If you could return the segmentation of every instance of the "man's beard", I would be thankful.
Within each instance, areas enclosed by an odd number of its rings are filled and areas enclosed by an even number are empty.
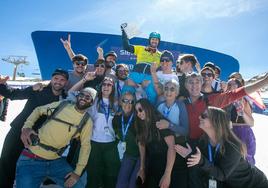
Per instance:
[[[108,62],[106,62],[105,65],[107,68],[111,68],[114,67],[115,63],[116,62],[110,61]]]
[[[79,111],[80,110],[84,110],[90,107],[92,103],[93,102],[85,102],[85,104],[81,105],[80,102],[82,99],[78,100],[77,99],[76,106]]]
[[[127,79],[127,75],[124,75],[124,77],[120,77],[122,76],[118,77],[119,80],[124,81]]]

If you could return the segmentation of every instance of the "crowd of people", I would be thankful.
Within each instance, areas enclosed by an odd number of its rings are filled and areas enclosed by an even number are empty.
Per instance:
[[[70,73],[60,68],[56,69],[53,73],[49,84],[45,86],[39,83],[24,89],[13,89],[6,84],[7,77],[0,77],[0,95],[6,99],[15,100],[28,99],[22,111],[10,124],[11,128],[5,139],[0,160],[0,188],[12,188],[15,180],[16,188],[38,188],[42,184],[48,184],[52,183],[65,187],[110,188],[128,188],[143,187],[154,188],[158,187],[165,188],[198,188],[207,187],[212,188],[229,187],[237,188],[241,187],[263,188],[268,187],[268,181],[265,175],[256,167],[254,158],[256,147],[255,137],[251,127],[255,124],[252,115],[252,101],[246,96],[268,85],[268,73],[252,84],[246,85],[240,73],[232,73],[226,82],[220,80],[221,68],[214,63],[208,61],[202,68],[194,54],[180,54],[176,61],[171,51],[165,50],[161,52],[157,49],[161,41],[160,33],[153,32],[149,35],[148,46],[132,45],[129,41],[124,25],[121,25],[123,48],[137,56],[137,61],[132,71],[126,64],[116,64],[117,54],[113,51],[104,54],[102,47],[97,48],[98,58],[95,63],[93,70],[88,70],[88,58],[81,54],[76,54],[71,47],[71,35],[66,39],[60,39],[73,64],[73,69]],[[172,67],[175,62],[176,66],[175,72]]]

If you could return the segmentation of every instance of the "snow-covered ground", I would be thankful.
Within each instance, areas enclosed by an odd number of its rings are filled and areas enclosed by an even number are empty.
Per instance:
[[[266,116],[258,114],[253,114],[255,121],[255,125],[253,128],[256,138],[257,142],[256,161],[256,166],[260,169],[268,176],[268,146],[267,142],[268,138],[268,116]],[[17,100],[19,101],[10,101],[8,109],[8,112],[6,122],[4,122],[0,121],[0,151],[1,151],[5,136],[9,130],[10,128],[9,123],[16,117],[18,113],[20,113],[25,104],[26,100],[20,100],[22,101]]]

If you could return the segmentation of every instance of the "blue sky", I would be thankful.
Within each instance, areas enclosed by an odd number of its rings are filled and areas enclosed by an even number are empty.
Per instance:
[[[19,71],[24,71],[29,77],[38,67],[35,52],[31,38],[31,32],[38,30],[67,31],[95,32],[117,34],[121,33],[119,27],[122,22],[134,23],[139,26],[142,33],[139,37],[146,37],[152,31],[159,31],[163,40],[209,49],[220,52],[225,53],[234,57],[240,62],[240,72],[247,78],[263,72],[268,71],[266,56],[268,52],[268,39],[267,35],[268,31],[268,1],[264,0],[187,0],[145,0],[138,2],[122,0],[112,1],[105,0],[97,1],[70,1],[56,0],[37,1],[31,0],[23,1],[3,0],[0,4],[0,23],[1,27],[0,32],[0,58],[10,55],[25,55],[30,63],[28,66],[19,67]],[[12,65],[7,64],[0,60],[0,74],[11,75],[13,70]]]

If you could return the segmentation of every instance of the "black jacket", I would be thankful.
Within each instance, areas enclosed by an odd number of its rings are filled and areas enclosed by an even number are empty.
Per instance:
[[[66,96],[63,90],[62,95],[58,96],[54,95],[50,83],[48,86],[44,87],[42,91],[33,91],[32,87],[28,87],[24,89],[14,89],[10,87],[5,84],[0,84],[0,94],[3,96],[12,100],[19,100],[28,99],[23,109],[19,115],[11,122],[10,126],[19,130],[23,127],[24,123],[28,117],[33,111],[36,107],[48,104],[60,100],[60,98],[66,98]],[[45,120],[45,116],[38,119],[39,120],[35,123],[35,127]]]
[[[207,177],[213,177],[218,180],[218,187],[231,188],[261,188],[268,187],[268,183],[267,179],[263,173],[259,169],[254,166],[251,166],[241,155],[237,147],[233,144],[226,142],[224,144],[225,148],[225,152],[223,155],[219,153],[216,154],[214,162],[215,164],[211,164],[208,160],[208,148],[204,141],[200,146],[201,152],[202,154],[202,158],[199,165],[204,172],[209,176]],[[214,152],[213,155],[214,157]]]

